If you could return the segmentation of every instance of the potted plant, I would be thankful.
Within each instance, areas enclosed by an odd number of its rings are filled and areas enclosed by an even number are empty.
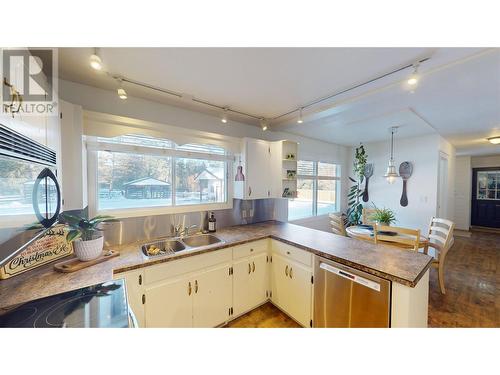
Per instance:
[[[355,184],[349,188],[348,198],[347,221],[349,226],[354,225],[358,225],[361,221],[363,205],[360,199],[363,193],[360,186],[364,178],[364,171],[367,161],[367,155],[364,147],[361,143],[360,146],[355,149],[355,155],[353,163],[353,172],[357,180],[349,176],[349,180]]]
[[[371,215],[370,219],[376,222],[381,225],[389,226],[393,223],[397,221],[395,215],[395,214],[391,209],[385,208],[381,209],[377,208],[374,204],[375,212]]]
[[[100,215],[88,220],[86,217],[66,214],[60,214],[60,220],[66,223],[70,229],[66,236],[67,242],[73,242],[73,246],[74,252],[77,258],[82,261],[87,261],[98,258],[102,254],[104,239],[99,228],[99,225],[104,222],[112,222],[117,220],[110,216]]]

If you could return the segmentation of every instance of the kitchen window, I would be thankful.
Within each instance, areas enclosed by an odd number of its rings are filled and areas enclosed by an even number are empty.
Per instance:
[[[340,166],[336,164],[314,161],[304,161],[302,160],[297,162],[297,198],[289,200],[288,207],[288,220],[294,220],[335,212],[339,210],[339,204],[338,193],[340,190]]]
[[[228,204],[228,164],[231,160],[224,148],[212,145],[194,144],[187,144],[180,146],[169,140],[139,135],[126,135],[112,138],[97,137],[86,142],[89,153],[89,166],[96,165],[95,172],[90,169],[89,184],[89,206],[94,208],[93,213],[104,213],[119,216],[133,216],[134,212],[138,214],[164,213],[180,211],[189,211],[189,206],[196,206],[193,210],[227,208]]]

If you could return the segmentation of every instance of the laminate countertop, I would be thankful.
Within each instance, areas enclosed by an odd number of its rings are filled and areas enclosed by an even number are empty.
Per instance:
[[[269,237],[297,247],[345,265],[413,288],[430,266],[432,261],[430,256],[412,251],[374,244],[292,224],[273,221],[261,223],[228,227],[219,229],[216,235],[226,242],[217,245],[184,252],[171,256],[161,256],[149,259],[144,256],[140,250],[141,245],[153,240],[142,240],[131,244],[108,247],[121,252],[119,256],[99,264],[71,273],[59,273],[53,269],[54,262],[5,280],[0,280],[0,308],[14,305],[55,294],[112,280],[114,274],[199,254]]]

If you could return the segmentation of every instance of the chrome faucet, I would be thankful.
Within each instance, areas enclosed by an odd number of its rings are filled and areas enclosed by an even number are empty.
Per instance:
[[[188,235],[190,230],[197,227],[197,225],[185,226],[184,227],[185,219],[185,215],[183,215],[183,217],[182,222],[180,219],[177,225],[172,225],[174,237],[183,237]]]

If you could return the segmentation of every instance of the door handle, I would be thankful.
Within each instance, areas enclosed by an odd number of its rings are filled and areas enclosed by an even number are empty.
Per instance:
[[[285,274],[288,278],[288,264],[285,269]]]
[[[255,272],[255,264],[256,263],[252,262],[253,267],[252,272]]]
[[[198,291],[198,283],[196,279],[195,281],[195,293],[199,292]]]
[[[252,264],[248,263],[248,274],[252,273],[251,272],[251,265]]]
[[[191,282],[189,282],[188,285],[188,295],[190,296],[192,291]]]
[[[293,276],[292,273],[293,269],[294,268],[290,267],[289,274],[289,275],[292,280]]]

